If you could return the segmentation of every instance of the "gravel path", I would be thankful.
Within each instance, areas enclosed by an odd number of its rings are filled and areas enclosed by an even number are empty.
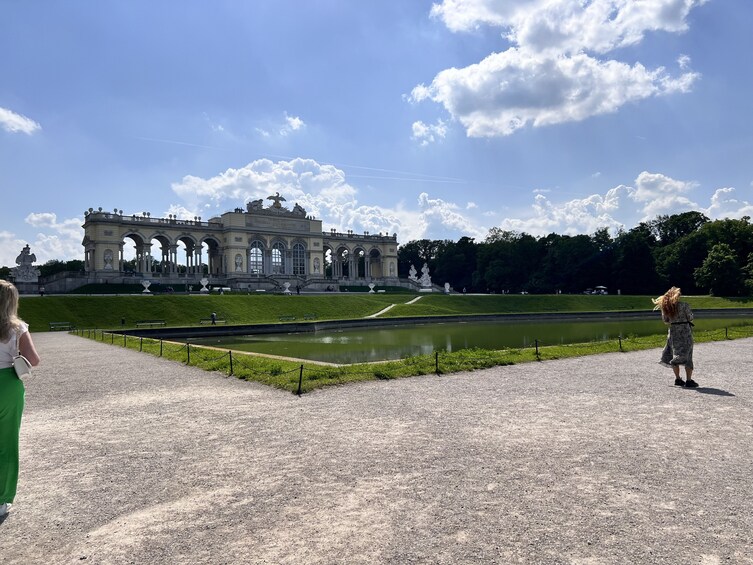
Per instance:
[[[15,506],[0,526],[0,561],[7,564],[137,563],[246,564],[476,563],[617,564],[753,564],[753,417],[753,359],[750,339],[696,345],[698,391],[672,387],[671,371],[657,365],[659,350],[517,365],[461,374],[363,383],[318,391],[302,397],[66,334],[36,334],[35,339],[44,363],[27,383],[27,408],[22,429],[21,477]]]

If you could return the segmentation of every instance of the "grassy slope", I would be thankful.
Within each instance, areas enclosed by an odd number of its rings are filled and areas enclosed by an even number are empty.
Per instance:
[[[76,327],[91,328],[121,328],[121,319],[126,318],[125,327],[132,327],[137,320],[158,319],[165,320],[169,326],[196,326],[201,318],[208,318],[213,311],[230,324],[271,323],[279,321],[280,316],[292,315],[301,320],[307,314],[313,314],[320,320],[351,318],[360,318],[380,311],[395,300],[386,295],[351,294],[300,296],[255,295],[193,296],[165,295],[155,296],[54,296],[21,298],[19,316],[31,325],[33,331],[47,331],[49,322],[59,321],[72,322]]]
[[[162,319],[172,326],[191,326],[215,312],[231,324],[242,324],[278,322],[280,317],[291,315],[301,320],[305,314],[315,314],[318,320],[361,318],[379,311],[393,303],[398,304],[386,313],[384,317],[455,315],[529,312],[651,310],[650,297],[642,296],[528,295],[493,295],[465,296],[425,295],[415,304],[404,304],[415,297],[409,295],[340,293],[336,294],[291,296],[268,295],[223,295],[203,296],[199,295],[117,296],[67,296],[21,297],[20,316],[30,324],[33,331],[47,331],[50,321],[65,321],[84,328],[119,328],[123,317],[126,321],[125,327],[132,327],[137,320]],[[692,308],[716,308],[753,307],[753,299],[729,299],[709,297],[688,297]]]
[[[504,313],[587,311],[617,311],[650,310],[654,307],[649,296],[585,295],[473,295],[463,296],[425,295],[415,304],[401,304],[396,306],[383,316],[388,317],[454,315]],[[685,298],[694,309],[705,308],[726,308],[753,307],[753,299],[731,299],[700,296]]]

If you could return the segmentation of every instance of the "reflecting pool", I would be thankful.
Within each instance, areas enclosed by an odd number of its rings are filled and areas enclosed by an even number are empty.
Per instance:
[[[367,328],[282,334],[270,334],[190,339],[191,343],[215,346],[230,349],[341,364],[393,360],[421,354],[431,354],[434,350],[451,351],[472,348],[496,349],[532,346],[537,339],[540,345],[566,344],[615,339],[619,336],[664,334],[667,327],[659,320],[609,320],[602,321],[508,321],[431,323],[407,326],[386,326]],[[753,324],[753,318],[719,318],[695,319],[695,331],[708,330]]]

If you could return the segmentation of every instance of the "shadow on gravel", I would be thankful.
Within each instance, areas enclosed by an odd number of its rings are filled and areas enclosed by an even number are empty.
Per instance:
[[[698,393],[720,396],[734,397],[735,395],[733,393],[720,389],[713,388],[709,387],[699,387],[701,388],[691,389]]]

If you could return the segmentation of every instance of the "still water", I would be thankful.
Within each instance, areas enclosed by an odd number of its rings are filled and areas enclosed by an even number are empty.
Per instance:
[[[471,348],[493,349],[531,347],[537,339],[541,345],[577,343],[615,339],[619,336],[664,334],[667,326],[658,320],[561,321],[533,322],[513,321],[434,323],[410,326],[391,326],[301,333],[231,336],[197,339],[191,339],[191,343],[216,346],[231,349],[342,364],[391,360],[422,354],[430,354],[436,350],[451,352]],[[741,318],[695,319],[695,331],[753,324],[753,319]]]

